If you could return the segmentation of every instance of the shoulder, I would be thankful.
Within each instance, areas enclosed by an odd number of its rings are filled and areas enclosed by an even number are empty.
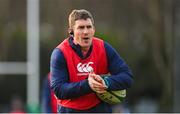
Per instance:
[[[67,38],[59,44],[56,48],[62,49],[69,45],[68,39],[70,38]]]
[[[104,41],[102,39],[95,37],[93,37],[93,41],[91,42],[93,42],[93,46],[97,48],[101,48],[102,46],[104,49]]]
[[[56,48],[55,48],[52,53],[51,56],[51,62],[55,61],[53,62],[57,61],[62,62],[64,61],[64,55],[62,51],[60,50],[62,49]]]
[[[109,43],[105,41],[100,38],[96,37],[93,37],[93,42],[99,42],[103,43],[104,47],[111,50],[115,50]]]
[[[63,54],[61,50],[62,49],[56,48],[52,51],[51,57],[52,56],[56,56],[54,57],[61,56]]]
[[[107,42],[103,40],[102,39],[97,37],[93,37],[93,44],[102,45],[103,45],[103,46],[105,49],[106,53],[111,54],[112,53],[116,53],[117,54],[116,50]]]

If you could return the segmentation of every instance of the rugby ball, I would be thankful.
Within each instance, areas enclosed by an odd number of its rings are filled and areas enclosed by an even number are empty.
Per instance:
[[[103,101],[110,104],[115,104],[120,103],[125,99],[126,95],[126,90],[124,89],[125,90],[113,91],[107,91],[104,93],[96,93],[99,98]]]

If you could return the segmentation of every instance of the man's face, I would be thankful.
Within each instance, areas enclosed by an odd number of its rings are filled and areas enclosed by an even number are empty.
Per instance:
[[[85,19],[87,20],[82,19],[78,20],[75,21],[75,24],[73,29],[74,33],[74,41],[75,43],[80,45],[82,49],[89,49],[90,45],[91,47],[92,39],[93,35],[94,37],[95,29],[90,18]]]

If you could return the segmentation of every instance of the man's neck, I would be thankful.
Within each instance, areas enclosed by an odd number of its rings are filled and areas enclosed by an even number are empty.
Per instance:
[[[91,49],[92,51],[92,46],[91,46],[87,48],[88,47],[84,48],[83,48],[78,44],[74,42],[74,38],[72,37],[71,36],[69,41],[72,43],[70,43],[73,48],[80,57],[82,58],[86,57],[85,58],[90,55]],[[74,46],[73,47],[73,45],[74,45]]]
[[[81,51],[83,55],[83,56],[87,56],[86,55],[88,52],[90,48],[91,47],[86,48],[82,48],[81,46]]]
[[[89,47],[81,47],[81,51],[84,52],[89,52],[87,51],[91,48]]]
[[[81,51],[83,54],[85,56],[90,48],[91,47],[81,47]],[[75,45],[79,45],[78,44],[73,38],[73,42]]]

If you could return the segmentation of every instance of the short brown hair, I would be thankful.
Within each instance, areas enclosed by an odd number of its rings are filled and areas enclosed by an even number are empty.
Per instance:
[[[71,33],[76,20],[82,19],[87,20],[85,19],[90,18],[92,22],[93,26],[94,24],[94,20],[90,12],[84,9],[80,9],[80,10],[75,9],[70,13],[69,18],[69,33]]]

